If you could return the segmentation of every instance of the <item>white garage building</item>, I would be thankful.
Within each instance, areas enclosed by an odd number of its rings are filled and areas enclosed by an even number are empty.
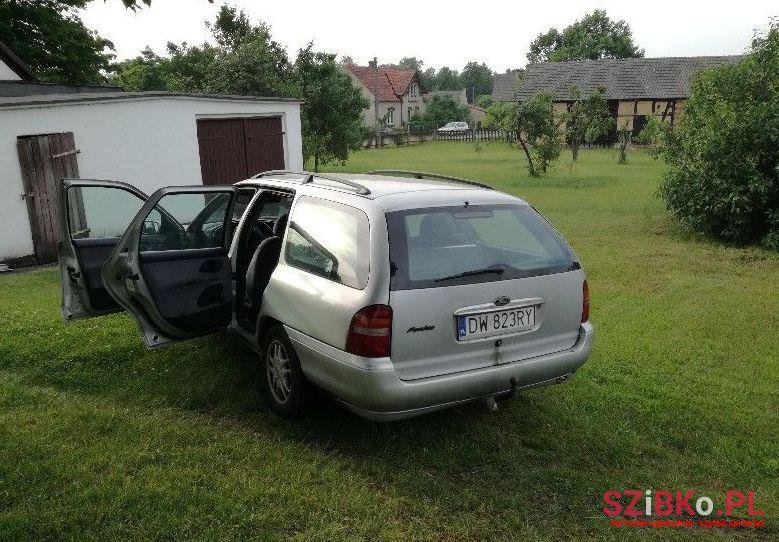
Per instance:
[[[165,185],[229,184],[269,169],[302,169],[302,146],[299,101],[294,99],[235,96],[213,96],[156,92],[118,92],[113,89],[48,86],[9,78],[15,72],[0,59],[0,98],[0,261],[15,266],[50,262],[56,259],[59,236],[56,183],[67,177],[118,180],[132,184],[148,194]]]
[[[210,96],[146,92],[138,93],[110,92],[0,97],[0,187],[3,195],[0,199],[0,260],[15,263],[42,263],[56,259],[57,221],[56,182],[65,177],[119,180],[130,183],[149,194],[162,186],[196,184],[228,184],[269,169],[302,169],[300,104],[297,100],[226,96]]]

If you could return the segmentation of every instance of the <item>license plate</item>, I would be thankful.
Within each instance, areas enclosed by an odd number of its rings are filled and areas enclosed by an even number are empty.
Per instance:
[[[458,340],[467,340],[522,331],[534,328],[536,324],[536,306],[527,306],[492,312],[458,316]]]

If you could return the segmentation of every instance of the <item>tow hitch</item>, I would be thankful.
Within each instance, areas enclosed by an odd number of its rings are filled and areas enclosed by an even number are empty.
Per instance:
[[[500,396],[500,400],[506,400],[511,399],[515,395],[516,391],[519,386],[518,382],[516,378],[512,377],[510,380],[510,391]],[[498,402],[498,396],[494,396],[485,397],[484,401],[486,406],[489,411],[495,412],[499,410]]]

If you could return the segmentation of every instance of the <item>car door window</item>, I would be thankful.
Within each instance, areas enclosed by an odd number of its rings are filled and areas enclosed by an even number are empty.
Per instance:
[[[145,201],[132,192],[119,188],[96,186],[73,186],[68,189],[68,216],[71,239],[92,239],[115,238],[123,234],[127,226]]]
[[[204,194],[190,193],[175,193],[163,196],[157,205],[145,219],[139,242],[140,251],[159,250],[179,250],[224,247],[226,231],[230,228],[227,223],[228,211],[231,200],[231,193],[208,193]]]
[[[284,253],[288,264],[353,288],[362,289],[367,285],[369,269],[369,218],[360,210],[347,205],[305,196],[301,196],[295,204],[291,216]]]

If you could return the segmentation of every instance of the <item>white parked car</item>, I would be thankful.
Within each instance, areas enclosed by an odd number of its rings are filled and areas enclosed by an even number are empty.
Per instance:
[[[450,122],[445,125],[437,130],[439,133],[462,132],[470,130],[468,123],[467,122]]]
[[[281,415],[298,414],[314,384],[357,414],[376,420],[401,419],[480,398],[493,402],[518,390],[563,382],[587,360],[593,345],[588,286],[578,258],[552,226],[527,202],[476,182],[421,173],[395,171],[332,175],[271,171],[231,186],[166,187],[149,196],[126,184],[112,181],[65,180],[60,200],[62,312],[66,319],[93,317],[124,310],[135,317],[147,346],[156,347],[229,328],[258,352],[270,405]]]

